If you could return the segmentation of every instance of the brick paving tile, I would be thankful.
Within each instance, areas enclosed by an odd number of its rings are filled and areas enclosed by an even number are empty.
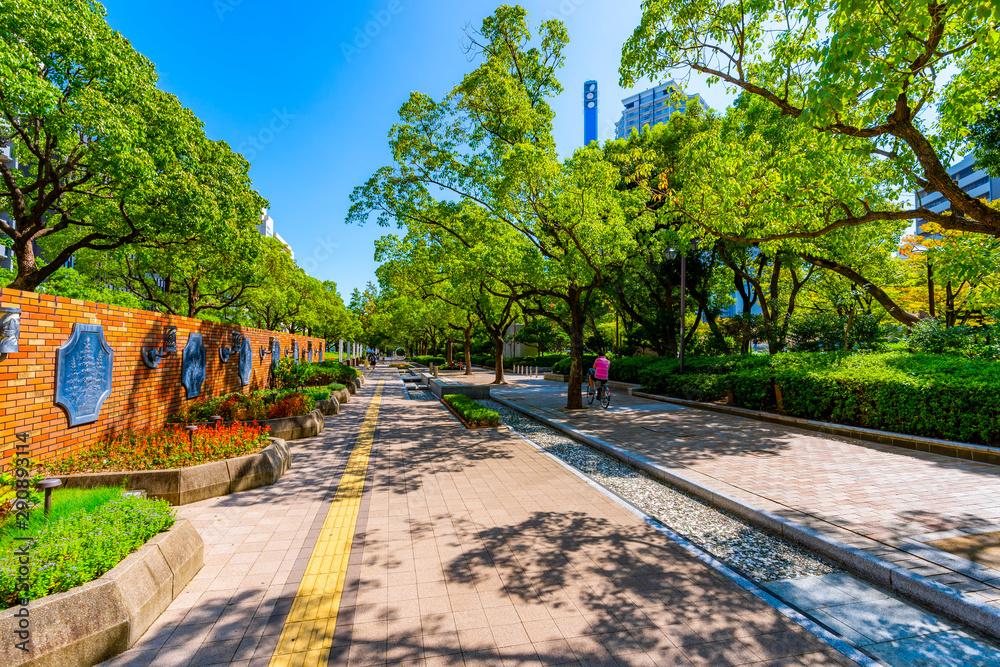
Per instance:
[[[974,534],[992,531],[1000,521],[1000,467],[832,436],[633,397],[616,390],[611,411],[593,408],[578,413],[565,410],[566,385],[517,377],[518,383],[502,390],[498,395],[602,440],[631,451],[666,468],[675,470],[712,488],[788,518],[924,576],[954,575],[954,560],[928,547],[920,553],[907,553],[899,548],[933,540],[940,534]],[[984,583],[975,596],[995,604],[1000,597],[1000,571],[978,568],[977,580]],[[471,382],[487,382],[488,374],[478,373]]]
[[[691,557],[636,516],[513,434],[490,430],[466,431],[436,402],[406,400],[393,371],[379,369],[320,437],[293,443],[293,467],[275,486],[179,507],[179,515],[189,518],[205,539],[206,565],[132,649],[105,664],[112,666],[269,665],[377,381],[386,379],[364,498],[361,503],[331,653],[306,656],[307,664],[444,666],[513,665],[729,665],[733,664],[854,665],[809,633]]]
[[[290,443],[293,457],[291,469],[273,486],[202,501],[178,508],[178,516],[190,519],[205,541],[205,565],[133,648],[103,664],[109,667],[183,666],[218,664],[242,665],[268,663],[289,605],[288,595],[294,595],[298,580],[292,581],[290,591],[286,588],[292,568],[304,547],[311,525],[325,516],[338,480],[370,400],[371,391],[366,388],[345,405],[342,414],[327,419],[327,427],[320,436]]]
[[[397,388],[387,384],[376,441],[367,524],[359,527],[358,602],[365,600],[375,617],[387,617],[387,640],[361,638],[355,618],[348,651],[335,654],[333,663],[352,665],[383,658],[392,664],[502,665],[729,665],[746,657],[755,662],[813,652],[837,664],[840,655],[802,629],[691,557],[626,509],[514,435],[490,430],[466,431],[438,403],[405,400]],[[767,643],[766,634],[780,638],[773,653],[761,654],[754,649]],[[369,642],[376,642],[373,656],[362,650]],[[754,625],[739,613],[764,619]],[[699,623],[704,637],[684,622]],[[347,622],[336,628],[341,637]],[[713,639],[718,648],[704,648]]]

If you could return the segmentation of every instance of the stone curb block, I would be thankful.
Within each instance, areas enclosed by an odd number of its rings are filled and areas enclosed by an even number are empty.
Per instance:
[[[734,406],[694,401],[633,391],[631,395],[641,398],[680,405],[687,407],[736,416],[779,425],[871,442],[982,463],[1000,465],[1000,448],[910,435],[818,421],[759,411]]]
[[[185,468],[164,470],[100,473],[86,473],[59,477],[67,488],[89,488],[124,485],[128,488],[145,490],[149,497],[162,498],[176,506],[188,504],[196,501],[269,485],[277,481],[290,466],[291,453],[287,444],[282,438],[271,438],[271,444],[259,453]],[[322,421],[322,415],[318,413],[316,418]]]
[[[331,391],[331,397],[326,400],[316,402],[316,408],[320,410],[325,416],[329,416],[339,414],[340,408],[340,403],[336,396]]]
[[[351,392],[346,387],[331,395],[336,398],[341,406],[349,402],[351,398]]]
[[[31,633],[30,651],[24,652],[14,648],[13,633],[19,619],[15,617],[18,607],[0,611],[0,632],[8,639],[0,644],[0,664],[21,667],[64,667],[68,665],[95,665],[126,650],[134,644],[167,607],[203,565],[204,543],[189,520],[181,519],[169,530],[154,537],[100,578],[71,590],[32,601],[28,607]]]
[[[948,617],[966,624],[995,639],[1000,639],[1000,610],[971,598],[956,590],[871,555],[812,529],[705,486],[681,474],[670,471],[638,455],[582,433],[499,397],[492,397],[498,402],[640,470],[661,481],[676,487],[712,505],[729,512],[750,523],[780,536],[843,567],[866,580],[894,591]]]
[[[443,383],[438,380],[430,380],[429,385],[432,394],[440,399],[446,394],[457,394],[465,396],[472,399],[489,399],[491,396],[491,385],[467,385],[449,384]]]

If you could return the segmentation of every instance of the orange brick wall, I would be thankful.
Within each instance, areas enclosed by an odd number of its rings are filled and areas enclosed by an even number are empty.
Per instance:
[[[191,333],[202,333],[206,350],[206,377],[200,397],[212,397],[267,386],[270,355],[262,363],[257,353],[273,335],[279,340],[283,357],[294,339],[299,341],[301,360],[311,340],[315,357],[326,342],[321,339],[222,324],[40,294],[1,289],[0,305],[22,308],[19,351],[0,363],[0,455],[6,465],[14,447],[14,434],[30,430],[30,456],[40,460],[56,458],[75,451],[116,431],[160,426],[187,401],[181,383],[181,353]],[[112,393],[102,407],[99,421],[70,428],[67,415],[55,402],[55,371],[58,348],[67,342],[76,323],[103,325],[105,338],[115,354]],[[238,353],[223,366],[218,355],[219,348],[230,344],[229,332],[237,328],[250,340],[255,356],[250,387],[242,388],[238,373]],[[177,354],[163,359],[157,368],[149,369],[141,360],[140,349],[161,347],[164,326],[177,326]],[[327,353],[325,359],[336,359],[336,352]]]

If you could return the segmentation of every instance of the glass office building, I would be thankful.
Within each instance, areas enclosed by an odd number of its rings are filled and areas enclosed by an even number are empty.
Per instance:
[[[672,81],[623,99],[624,107],[621,118],[615,125],[615,139],[625,138],[633,128],[641,131],[645,125],[653,126],[667,121],[673,113],[685,111],[688,103],[695,98],[705,107],[704,100],[698,95],[685,95],[673,81]]]
[[[949,174],[967,194],[977,199],[983,199],[990,202],[1000,199],[1000,178],[991,178],[984,170],[977,168],[974,157],[971,153],[947,170]],[[951,209],[950,203],[943,195],[936,191],[930,192],[922,190],[916,193],[916,201],[917,207],[925,207],[936,213],[943,213]],[[923,226],[928,221],[920,219],[916,221],[918,234],[923,234]]]

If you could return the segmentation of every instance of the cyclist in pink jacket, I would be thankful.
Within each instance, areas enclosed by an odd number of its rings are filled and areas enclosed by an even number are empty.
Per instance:
[[[595,380],[599,382],[597,396],[599,401],[600,400],[608,380],[608,374],[611,363],[606,357],[605,352],[600,352],[593,366]]]

